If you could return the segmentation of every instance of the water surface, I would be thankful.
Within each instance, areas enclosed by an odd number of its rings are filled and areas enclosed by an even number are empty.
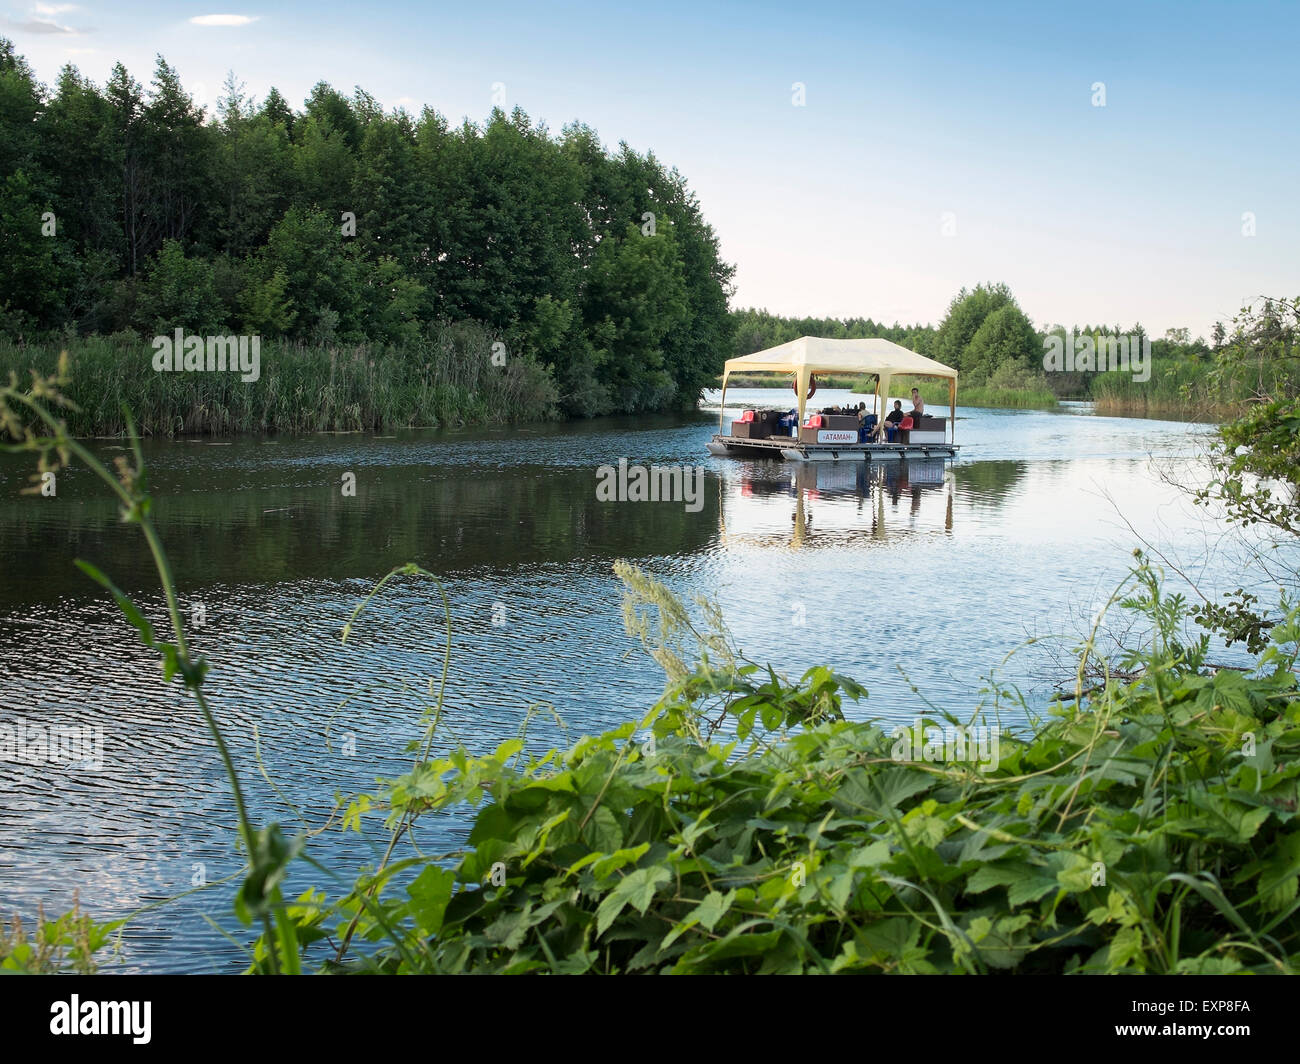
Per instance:
[[[1083,406],[1060,413],[964,410],[957,426],[960,460],[874,468],[711,458],[704,449],[718,412],[511,429],[153,443],[146,446],[158,525],[175,567],[197,649],[212,662],[207,689],[245,776],[256,819],[319,827],[336,800],[400,771],[444,643],[442,603],[431,583],[403,580],[374,602],[345,648],[338,632],[372,583],[395,565],[414,560],[446,581],[455,626],[444,739],[483,749],[517,733],[530,705],[552,702],[573,734],[607,728],[645,710],[659,694],[663,677],[623,632],[613,560],[629,558],[683,593],[717,597],[744,652],[792,675],[824,662],[865,682],[871,696],[848,713],[910,722],[927,703],[965,712],[975,705],[993,667],[1031,636],[1072,635],[1126,573],[1139,534],[1194,559],[1208,557],[1205,520],[1163,476],[1194,475],[1203,425],[1092,417]],[[70,562],[88,558],[142,602],[159,628],[165,619],[139,531],[119,523],[114,502],[82,469],[62,472],[54,499],[20,495],[29,465],[7,457],[0,465],[0,723],[94,723],[104,726],[104,765],[97,770],[0,763],[0,909],[62,911],[75,894],[97,916],[119,915],[237,872],[231,804],[218,762],[194,707],[170,687],[113,605]],[[216,887],[142,914],[128,933],[117,970],[238,971],[241,953],[203,920],[205,913],[231,928],[228,887]],[[704,467],[703,505],[597,501],[597,467],[630,463]],[[382,848],[382,834],[329,831],[311,841],[313,855],[348,877]],[[1063,676],[1047,652],[1017,655],[1001,671],[1040,706]],[[443,852],[464,842],[464,816],[434,818],[421,843]],[[729,389],[728,408],[774,402],[774,393]],[[1240,583],[1210,562],[1196,570],[1206,589]],[[555,722],[536,719],[528,735],[538,744],[564,741]],[[344,474],[355,475],[355,496],[343,494]],[[119,453],[112,441],[97,442],[107,459]],[[828,389],[819,404],[849,400]],[[259,775],[257,753],[279,793]],[[294,882],[326,884],[316,872]]]

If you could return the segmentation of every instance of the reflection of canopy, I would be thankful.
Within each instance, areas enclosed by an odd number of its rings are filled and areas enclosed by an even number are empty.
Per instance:
[[[895,375],[939,377],[949,379],[951,413],[955,422],[956,370],[885,339],[830,339],[802,337],[796,340],[759,352],[727,360],[725,364],[722,385],[722,401],[724,405],[727,380],[732,373],[748,372],[778,372],[795,374],[797,383],[799,422],[803,424],[809,380],[814,373],[871,374],[877,375],[877,394],[883,402],[888,400],[890,379]]]

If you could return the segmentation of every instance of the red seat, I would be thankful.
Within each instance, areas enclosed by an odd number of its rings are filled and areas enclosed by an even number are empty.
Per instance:
[[[824,423],[822,415],[819,414],[809,415],[804,427],[809,428],[821,428]]]
[[[905,416],[898,427],[902,430],[911,430],[914,426],[914,422],[912,416]]]
[[[743,412],[739,420],[743,423],[752,423],[755,419],[755,411],[751,409],[743,411]]]

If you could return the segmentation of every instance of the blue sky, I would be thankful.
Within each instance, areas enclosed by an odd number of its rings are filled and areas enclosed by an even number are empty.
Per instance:
[[[455,4],[219,1],[189,3],[0,0],[0,27],[48,83],[68,60],[101,84],[117,59],[146,85],[161,52],[200,101],[213,104],[229,69],[260,99],[273,84],[296,106],[319,79],[348,92],[358,84],[388,106],[433,107],[452,119],[482,120],[491,108],[494,83],[504,83],[506,101],[555,128],[578,118],[609,143],[651,150],[687,175],[737,272],[734,304],[787,313],[936,322],[959,287],[1005,280],[1037,325],[1142,322],[1158,335],[1175,325],[1203,334],[1256,295],[1296,295],[1300,173],[1294,66],[1300,6],[1293,4],[986,4],[659,3],[628,9],[588,2]],[[1105,85],[1105,107],[1093,106],[1095,82]],[[805,106],[793,104],[795,82],[805,85]],[[1247,212],[1254,216],[1255,236],[1242,235]]]

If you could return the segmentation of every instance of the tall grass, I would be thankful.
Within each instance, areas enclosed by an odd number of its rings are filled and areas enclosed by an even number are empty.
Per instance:
[[[1018,409],[1056,409],[1060,404],[1049,388],[1036,386],[1014,387],[1000,387],[988,385],[962,386],[959,380],[957,400],[959,406]],[[908,378],[900,376],[894,378],[891,390],[897,398],[909,394],[912,387],[916,387],[925,403],[930,406],[947,406],[949,402],[949,389],[946,380]],[[874,380],[869,380],[852,390],[869,394],[874,393],[875,386]]]
[[[1185,420],[1216,419],[1233,416],[1246,398],[1245,394],[1225,394],[1216,392],[1208,382],[1213,365],[1209,362],[1152,360],[1150,380],[1135,381],[1131,372],[1116,370],[1099,373],[1092,379],[1090,391],[1097,413],[1133,415],[1176,415]]]
[[[245,383],[235,371],[159,372],[152,368],[153,349],[148,339],[132,333],[22,345],[0,341],[0,381],[16,371],[20,383],[29,379],[29,369],[44,377],[55,373],[61,351],[67,350],[72,381],[67,395],[80,409],[65,411],[69,431],[77,436],[124,434],[123,404],[130,407],[142,435],[167,436],[182,434],[228,435],[247,432],[380,431],[398,427],[540,420],[555,416],[559,396],[547,370],[528,360],[508,357],[504,366],[492,365],[490,333],[475,325],[457,325],[438,329],[431,339],[396,349],[371,345],[322,346],[269,342],[261,344],[259,379]]]

